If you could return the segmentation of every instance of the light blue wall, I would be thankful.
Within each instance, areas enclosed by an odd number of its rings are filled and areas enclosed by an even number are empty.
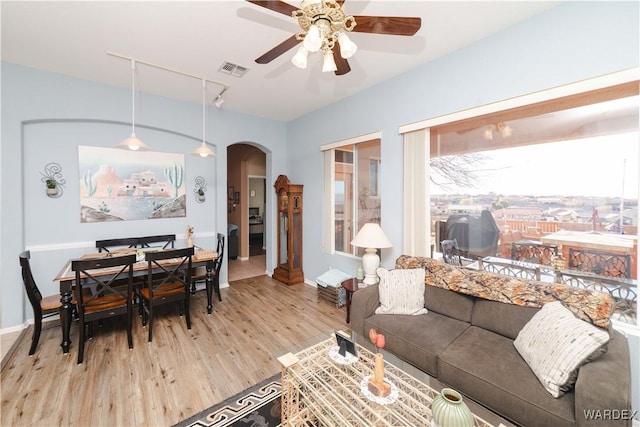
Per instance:
[[[131,133],[131,91],[27,68],[2,62],[2,119],[1,196],[2,210],[0,234],[0,277],[1,327],[6,328],[22,324],[32,316],[30,307],[26,308],[17,255],[26,248],[31,248],[35,279],[44,294],[58,293],[58,285],[52,281],[66,260],[86,252],[96,239],[171,233],[183,235],[188,224],[195,228],[195,245],[213,248],[215,232],[226,233],[227,223],[226,201],[227,145],[240,142],[252,143],[267,152],[267,179],[273,182],[280,173],[286,173],[286,124],[216,109],[208,110],[207,141],[216,146],[217,159],[200,159],[188,154],[202,142],[202,106],[144,94],[137,99],[136,134],[155,151],[185,153],[187,194],[191,196],[195,177],[203,176],[207,183],[207,202],[198,205],[192,197],[187,197],[187,218],[81,224],[79,220],[79,198],[78,145],[112,147]],[[45,165],[50,162],[60,163],[67,185],[64,195],[56,200],[46,197],[41,180]],[[221,273],[221,282],[227,282],[226,260]],[[269,246],[274,231],[268,229],[267,242]],[[274,264],[268,259],[267,268],[272,269]],[[267,200],[268,207],[272,206],[274,200]]]
[[[203,174],[216,194],[215,203],[188,207],[188,218],[117,224],[78,224],[78,201],[71,188],[62,199],[47,199],[38,181],[45,162],[57,161],[63,165],[70,187],[77,178],[75,147],[79,144],[110,146],[129,134],[127,126],[56,124],[28,125],[22,141],[21,122],[55,118],[130,121],[130,91],[2,63],[2,126],[0,188],[0,295],[2,329],[21,324],[30,314],[26,309],[16,255],[29,244],[63,244],[117,235],[175,232],[181,235],[186,224],[196,224],[196,232],[211,233],[226,229],[226,145],[238,142],[256,143],[267,151],[267,181],[273,183],[280,172],[287,174],[291,182],[304,184],[304,272],[309,282],[331,267],[355,272],[356,259],[322,253],[322,218],[323,162],[320,145],[376,131],[382,131],[382,225],[395,247],[383,252],[383,266],[392,267],[402,248],[402,141],[397,129],[401,125],[612,72],[639,66],[639,3],[630,2],[569,2],[457,52],[441,58],[394,79],[287,124],[217,110],[209,113],[208,140],[217,146],[218,158],[202,166],[187,158],[189,175]],[[142,112],[136,115],[139,124],[201,138],[200,106],[144,95]],[[156,150],[188,153],[198,142],[151,130],[137,129],[137,134]],[[38,281],[56,291],[50,281],[69,254],[84,251],[75,247],[59,253],[37,253]],[[634,409],[639,409],[638,337],[630,337],[631,345]],[[267,246],[273,249],[274,222],[268,222],[267,226]],[[267,269],[274,268],[274,249],[267,260]],[[268,193],[267,212],[273,211],[273,195]],[[49,231],[36,224],[45,220],[53,224]],[[23,157],[23,147],[30,151]],[[30,227],[40,227],[35,234]],[[226,266],[222,278],[226,282]]]
[[[393,248],[382,251],[382,265],[391,269],[402,249],[402,139],[398,132],[399,126],[513,97],[634,67],[640,66],[639,2],[571,2],[559,6],[485,40],[429,63],[404,75],[289,123],[289,179],[304,186],[305,195],[304,250],[304,269],[306,278],[311,281],[330,268],[339,268],[347,272],[354,272],[360,260],[344,256],[324,254],[322,248],[322,229],[316,224],[322,224],[323,156],[319,149],[321,145],[377,131],[382,131],[382,227],[393,243]],[[638,353],[638,336],[631,337],[633,362],[634,408],[640,409]]]

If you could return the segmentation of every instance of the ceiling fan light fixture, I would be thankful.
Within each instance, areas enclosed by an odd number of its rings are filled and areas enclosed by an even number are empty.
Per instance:
[[[322,72],[333,72],[337,70],[337,67],[333,56],[333,52],[331,50],[327,50],[324,54],[324,58]]]
[[[308,51],[304,45],[304,44],[305,43],[301,44],[297,52],[294,56],[291,61],[295,66],[299,68],[304,69],[307,67],[307,63]]]
[[[303,43],[306,49],[310,52],[317,52],[321,48],[323,40],[320,35],[320,31],[317,25],[313,24],[309,29],[305,37]]]
[[[346,59],[352,57],[356,52],[358,48],[356,44],[348,37],[346,33],[341,32],[338,37],[338,41],[340,45],[340,52],[342,57]]]

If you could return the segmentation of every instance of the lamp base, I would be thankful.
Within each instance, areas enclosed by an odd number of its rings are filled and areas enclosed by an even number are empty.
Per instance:
[[[372,285],[377,284],[379,280],[376,271],[380,264],[380,259],[376,252],[376,248],[366,248],[365,253],[362,258],[362,263],[365,274],[365,277],[362,284],[368,285]]]

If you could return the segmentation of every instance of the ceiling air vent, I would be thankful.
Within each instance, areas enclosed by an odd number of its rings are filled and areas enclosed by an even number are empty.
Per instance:
[[[236,77],[242,77],[249,69],[243,66],[235,64],[228,62],[224,62],[220,68],[219,71],[226,74],[229,74]]]

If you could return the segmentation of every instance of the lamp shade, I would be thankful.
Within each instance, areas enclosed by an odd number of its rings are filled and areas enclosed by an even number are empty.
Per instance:
[[[140,139],[136,137],[135,133],[132,133],[130,137],[127,138],[118,144],[116,148],[126,149],[134,151],[146,151],[149,149],[147,145],[143,143]]]
[[[356,236],[351,242],[351,244],[357,247],[368,248],[388,248],[393,246],[378,223],[365,223]]]
[[[193,156],[200,157],[216,157],[216,154],[208,147],[207,147],[205,143],[202,143],[198,148],[191,152],[192,157]]]
[[[346,33],[340,33],[338,40],[340,44],[340,52],[342,57],[346,59],[349,58],[355,54],[357,50],[357,45],[353,42],[349,38]]]
[[[324,54],[324,58],[322,72],[333,72],[337,70],[337,66],[336,66],[332,51],[331,50],[327,50]]]
[[[291,60],[294,65],[299,68],[304,69],[307,67],[307,60],[308,52],[304,45],[305,44],[301,44],[297,52]]]

